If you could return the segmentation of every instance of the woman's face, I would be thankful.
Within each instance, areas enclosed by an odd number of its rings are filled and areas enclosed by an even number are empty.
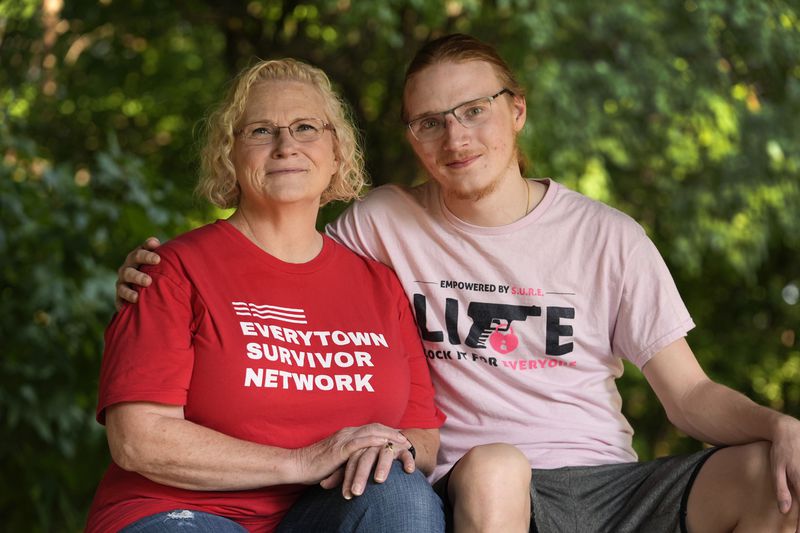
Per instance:
[[[327,123],[322,95],[312,86],[303,82],[280,81],[262,81],[253,85],[250,90],[243,116],[237,126],[239,130],[257,122],[258,126],[281,127],[274,136],[268,136],[266,127],[257,130],[261,139],[272,138],[269,144],[253,144],[245,141],[242,134],[237,135],[231,157],[241,192],[240,205],[286,205],[312,202],[318,207],[320,198],[338,167],[334,150],[334,136],[332,131],[324,130],[316,140],[302,142],[295,139],[285,127],[294,124],[298,126],[297,136],[313,122],[296,122],[305,119],[317,119],[323,123]]]

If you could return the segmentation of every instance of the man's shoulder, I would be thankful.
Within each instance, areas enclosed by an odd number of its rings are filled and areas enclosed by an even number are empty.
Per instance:
[[[412,187],[391,184],[378,187],[369,192],[365,197],[351,204],[338,219],[328,226],[328,231],[334,236],[349,227],[358,226],[362,228],[380,228],[384,231],[388,231],[392,227],[403,226],[397,222],[404,220],[418,218],[430,209],[433,196],[426,183],[420,186]]]
[[[354,202],[335,220],[326,226],[326,231],[329,236],[356,252],[391,266],[392,262],[387,248],[404,239],[399,236],[407,237],[419,227],[415,222],[426,219],[432,209],[430,202],[432,197],[425,184],[418,187],[406,187],[395,185],[384,185],[373,190],[364,199]]]
[[[332,244],[336,249],[337,267],[342,271],[347,273],[350,278],[359,280],[359,284],[363,284],[368,280],[376,281],[376,286],[389,287],[397,291],[400,287],[399,282],[394,271],[380,261],[356,252],[349,247],[328,236]]]
[[[394,184],[388,184],[377,187],[368,193],[365,197],[354,204],[362,207],[368,211],[380,210],[381,211],[394,211],[407,209],[412,206],[424,207],[429,202],[433,192],[430,182],[426,182],[416,186],[406,186]]]
[[[604,229],[634,235],[644,234],[644,229],[634,218],[619,209],[599,200],[591,198],[582,193],[573,190],[559,183],[556,201],[558,216],[567,219],[571,219],[580,224],[590,224],[598,230]]]

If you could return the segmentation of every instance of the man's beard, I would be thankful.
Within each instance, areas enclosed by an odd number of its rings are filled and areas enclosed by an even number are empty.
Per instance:
[[[470,190],[466,191],[458,189],[445,190],[445,197],[460,201],[470,201],[477,202],[494,192],[500,184],[500,179],[496,178],[491,182],[482,188],[475,190]]]

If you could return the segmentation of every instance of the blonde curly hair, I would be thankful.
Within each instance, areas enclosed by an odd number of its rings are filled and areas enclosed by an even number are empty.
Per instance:
[[[321,69],[291,58],[276,60],[263,60],[244,70],[234,78],[225,97],[209,115],[204,124],[204,141],[200,156],[200,178],[195,192],[222,209],[237,207],[240,200],[240,192],[231,155],[235,140],[236,125],[243,116],[251,87],[259,81],[289,81],[306,83],[318,90],[324,101],[325,120],[334,127],[334,152],[339,165],[321,199],[321,205],[337,200],[346,201],[358,198],[362,189],[367,185],[362,148],[347,105],[333,90],[329,78]]]

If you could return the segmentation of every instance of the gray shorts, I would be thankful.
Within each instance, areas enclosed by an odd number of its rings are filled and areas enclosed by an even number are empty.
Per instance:
[[[718,448],[712,448],[688,455],[666,457],[647,462],[628,463],[583,467],[567,467],[549,470],[533,469],[531,487],[532,516],[530,531],[534,533],[623,533],[644,532],[661,533],[686,532],[685,518],[688,496],[694,480],[703,464]],[[445,503],[448,531],[452,531],[452,508],[446,493],[450,472],[434,484],[434,489]]]

